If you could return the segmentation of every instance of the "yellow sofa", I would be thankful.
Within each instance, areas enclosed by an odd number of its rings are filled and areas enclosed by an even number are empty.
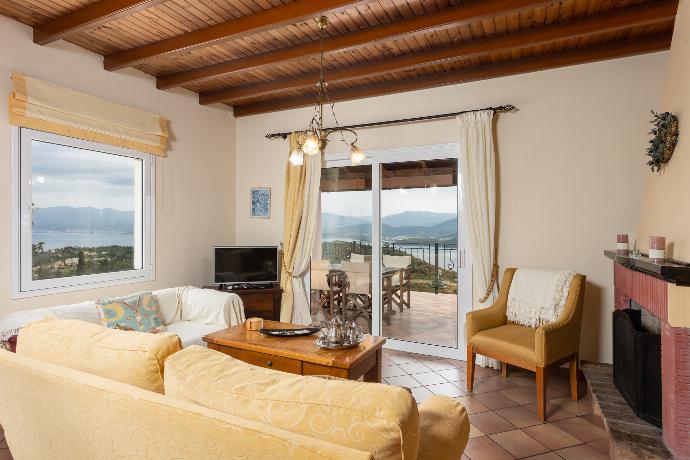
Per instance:
[[[68,458],[73,459],[266,459],[285,458],[314,459],[458,459],[468,441],[469,422],[465,408],[452,398],[432,397],[418,408],[404,390],[377,384],[322,380],[256,368],[213,351],[196,347],[170,355],[165,362],[165,396],[134,385],[159,375],[161,369],[155,366],[129,366],[131,383],[120,373],[117,380],[103,376],[103,367],[94,348],[102,350],[105,342],[112,343],[124,359],[135,357],[145,348],[147,361],[170,345],[165,337],[141,336],[134,332],[107,331],[111,336],[97,344],[86,341],[79,347],[68,348],[75,355],[69,361],[49,352],[37,358],[31,332],[19,340],[34,356],[0,350],[0,422],[15,460]],[[236,404],[247,404],[244,410],[223,405],[227,394],[237,395],[263,386],[270,391],[262,393],[263,401],[235,399]],[[353,437],[344,442],[333,430],[327,435],[319,431],[318,420],[339,423]],[[274,384],[283,386],[283,399],[290,403],[279,406],[268,397]],[[314,415],[311,426],[290,423],[290,413]],[[227,389],[216,384],[240,372],[244,379],[233,384],[242,388]],[[136,334],[137,349],[125,349],[116,336],[126,338]],[[352,391],[361,396],[369,391],[385,401],[363,401],[350,395]],[[56,340],[60,341],[60,320],[47,325]],[[73,336],[80,325],[72,323],[64,330]],[[361,413],[356,423],[350,424],[347,417],[357,413]],[[320,391],[316,404],[311,403],[308,395]],[[277,417],[276,407],[289,413]],[[378,413],[379,408],[386,408],[387,414]],[[197,364],[202,361],[208,365],[205,369]],[[70,367],[79,362],[79,371]],[[263,412],[251,414],[252,408]],[[371,423],[365,429],[360,423]]]

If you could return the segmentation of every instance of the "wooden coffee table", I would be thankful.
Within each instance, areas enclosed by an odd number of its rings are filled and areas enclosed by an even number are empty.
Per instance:
[[[242,361],[258,366],[301,375],[328,375],[352,380],[356,380],[363,376],[365,382],[381,382],[382,347],[387,339],[381,337],[367,336],[364,342],[354,348],[346,350],[324,350],[315,345],[315,341],[319,333],[301,337],[274,337],[266,336],[256,331],[249,331],[242,324],[203,336],[208,348],[222,352]],[[264,328],[297,328],[300,326],[272,321],[264,321]]]

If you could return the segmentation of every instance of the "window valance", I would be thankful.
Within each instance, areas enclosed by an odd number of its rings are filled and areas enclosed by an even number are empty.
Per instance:
[[[10,123],[14,125],[136,150],[165,157],[168,137],[167,121],[164,117],[119,104],[27,76],[13,71],[13,91],[10,97]]]

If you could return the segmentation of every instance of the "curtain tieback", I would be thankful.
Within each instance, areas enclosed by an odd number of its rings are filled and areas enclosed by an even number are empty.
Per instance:
[[[303,276],[305,272],[309,269],[308,268],[300,273],[296,274],[295,275],[293,270],[288,269],[288,268],[283,257],[282,260],[282,267],[286,274],[292,278],[299,278]]]
[[[479,302],[482,303],[486,302],[490,295],[493,290],[497,280],[498,270],[497,258],[497,254],[494,254],[494,257],[491,277],[488,285],[483,297],[479,299]]]

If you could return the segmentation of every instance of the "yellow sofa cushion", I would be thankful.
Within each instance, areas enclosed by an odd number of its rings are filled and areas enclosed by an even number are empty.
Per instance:
[[[0,350],[0,421],[15,459],[119,460],[126,459],[167,460],[263,460],[286,459],[315,460],[370,460],[370,454],[247,420],[128,385],[12,353]]]
[[[240,417],[265,423],[275,427],[352,448],[369,452],[377,459],[417,459],[419,439],[419,416],[415,401],[406,389],[379,384],[332,380],[290,374],[253,366],[215,351],[192,345],[167,359],[165,367],[165,392],[167,396],[192,402]]]
[[[455,460],[460,459],[469,439],[470,424],[467,412],[464,406],[456,400],[445,396],[437,395],[432,395],[419,406],[420,428],[421,438],[420,442],[418,460]]]
[[[515,324],[508,324],[479,332],[470,338],[470,344],[487,350],[527,361],[535,364],[539,364],[535,351],[535,329]]]
[[[17,353],[23,355],[136,386],[141,388],[160,393],[164,392],[163,376],[165,359],[181,349],[180,338],[172,334],[151,334],[139,332],[110,329],[96,324],[75,320],[60,320],[52,318],[28,324],[20,330],[17,345]]]

